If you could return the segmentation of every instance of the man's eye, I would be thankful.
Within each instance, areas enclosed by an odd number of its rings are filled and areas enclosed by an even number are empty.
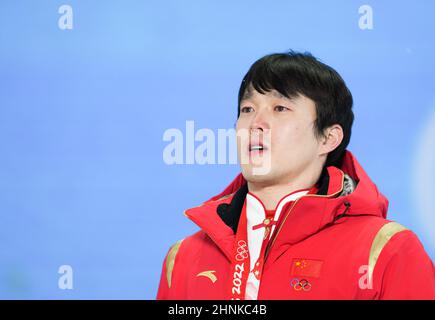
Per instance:
[[[251,107],[242,107],[241,110],[242,113],[248,113],[253,111],[253,108]]]
[[[284,111],[289,110],[289,109],[283,106],[276,106],[274,109],[279,112],[283,112]]]

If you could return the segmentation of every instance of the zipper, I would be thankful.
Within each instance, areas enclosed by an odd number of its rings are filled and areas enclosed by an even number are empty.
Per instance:
[[[291,207],[286,213],[283,220],[278,229],[274,234],[272,238],[269,242],[267,246],[263,263],[265,264],[270,251],[279,233],[284,225],[287,218],[293,209],[300,199],[308,197],[312,197],[327,198],[333,197],[342,192],[344,184],[344,174],[343,177],[341,187],[338,191],[333,194],[329,195],[305,195],[295,200]]]

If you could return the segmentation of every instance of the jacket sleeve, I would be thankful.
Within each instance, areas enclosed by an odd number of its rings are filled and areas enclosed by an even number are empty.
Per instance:
[[[174,244],[169,250],[165,257],[163,264],[156,300],[162,300],[175,299],[174,292],[174,282],[172,278],[175,264],[176,257],[180,247],[184,239],[182,239]]]
[[[167,258],[169,251],[165,257],[165,259],[163,262],[162,271],[161,273],[159,285],[156,299],[159,300],[165,300],[169,299],[169,287],[166,278],[166,262]]]
[[[382,273],[382,281],[379,299],[390,299],[407,300],[420,299],[431,300],[435,299],[435,271],[434,266],[430,258],[425,251],[422,244],[414,233],[410,230],[406,230],[391,238],[381,254],[378,263]]]

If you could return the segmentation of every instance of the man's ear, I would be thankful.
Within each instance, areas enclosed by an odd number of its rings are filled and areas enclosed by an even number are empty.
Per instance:
[[[319,155],[322,155],[330,153],[340,145],[342,141],[344,136],[342,127],[338,124],[334,124],[324,130],[324,133],[321,139],[321,143],[319,153]]]

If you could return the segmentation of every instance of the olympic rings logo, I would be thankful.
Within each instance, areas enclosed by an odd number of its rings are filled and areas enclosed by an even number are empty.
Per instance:
[[[243,240],[239,240],[237,245],[238,245],[236,252],[237,252],[235,258],[237,261],[241,261],[247,258],[248,258],[249,252],[247,248],[247,243]]]
[[[305,279],[303,279],[299,280],[298,278],[293,278],[290,282],[291,288],[292,286],[294,290],[299,291],[303,290],[304,291],[310,291],[312,287],[311,283],[309,283],[309,281]]]

